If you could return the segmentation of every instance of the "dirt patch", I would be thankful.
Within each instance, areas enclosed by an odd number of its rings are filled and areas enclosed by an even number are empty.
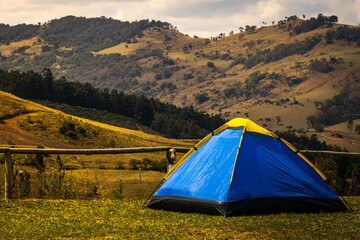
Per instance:
[[[60,142],[53,140],[37,136],[23,130],[17,126],[17,120],[18,120],[27,116],[26,115],[18,116],[10,119],[4,120],[0,125],[0,145],[24,145],[35,146],[39,144],[47,147],[62,148],[76,148],[76,146],[66,143]]]

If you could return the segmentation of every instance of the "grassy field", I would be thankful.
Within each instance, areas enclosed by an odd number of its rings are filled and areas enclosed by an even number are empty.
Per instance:
[[[200,214],[180,213],[146,209],[141,209],[142,202],[128,200],[124,201],[112,200],[73,200],[63,201],[37,200],[15,201],[0,201],[0,230],[2,239],[106,239],[360,239],[360,215],[359,211],[345,213],[287,214],[244,216],[233,217],[211,216]],[[349,197],[348,200],[352,205],[354,209],[360,209],[360,197]]]

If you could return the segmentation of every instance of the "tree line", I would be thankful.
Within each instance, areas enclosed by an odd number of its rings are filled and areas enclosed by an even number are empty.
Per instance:
[[[0,24],[0,43],[9,43],[12,41],[17,41],[26,39],[37,36],[41,37],[47,42],[56,46],[56,48],[62,46],[72,47],[77,46],[85,47],[90,46],[115,45],[127,41],[136,36],[142,36],[142,31],[151,27],[158,27],[175,30],[177,28],[167,22],[158,21],[146,19],[131,22],[127,21],[122,21],[104,17],[96,18],[90,18],[70,16],[67,16],[59,19],[55,19],[43,24],[39,23],[38,25],[26,24],[21,24],[13,26],[6,24]]]
[[[14,41],[18,41],[31,38],[37,36],[39,32],[39,28],[41,28],[37,25],[32,25],[20,24],[13,26],[9,26],[11,25],[1,23],[0,26],[0,44],[10,44],[10,42]]]
[[[25,99],[36,100],[46,100],[59,103],[65,103],[70,105],[103,110],[135,119],[138,123],[149,127],[169,137],[176,138],[199,138],[203,137],[209,132],[215,129],[226,122],[218,115],[213,116],[195,111],[192,107],[187,107],[181,108],[172,104],[160,102],[158,99],[148,98],[142,95],[138,96],[130,94],[126,94],[122,91],[94,88],[90,83],[70,82],[64,77],[55,80],[50,69],[45,68],[41,74],[31,71],[24,72],[0,70],[0,89]]]
[[[334,15],[330,16],[326,16],[320,13],[316,18],[313,17],[305,21],[301,24],[295,27],[294,29],[294,33],[298,34],[303,33],[305,33],[316,29],[320,27],[325,25],[332,26],[332,24],[338,22],[338,17]]]
[[[307,119],[310,125],[315,128],[318,129],[331,125],[360,118],[360,97],[358,96],[350,97],[348,91],[344,91],[338,95],[336,95],[332,98],[322,102],[318,103],[319,107],[319,111],[316,114],[308,116]]]
[[[245,59],[244,63],[247,68],[251,68],[262,62],[268,63],[271,62],[280,60],[283,58],[297,54],[304,54],[308,52],[321,41],[321,36],[316,36],[312,37],[309,37],[302,41],[298,41],[294,43],[289,43],[287,44],[283,43],[276,46],[272,49],[266,49],[262,51],[258,51],[254,54],[250,55],[247,59]]]
[[[60,19],[51,20],[44,28],[41,35],[46,41],[57,46],[69,46],[67,47],[92,45],[92,46],[108,44],[113,45],[119,44],[121,42],[125,42],[137,36],[141,37],[143,30],[153,27],[160,27],[166,29],[175,29],[170,23],[146,19],[138,21],[128,22],[130,21],[122,21],[104,17],[98,18],[90,18],[70,16],[67,16]]]

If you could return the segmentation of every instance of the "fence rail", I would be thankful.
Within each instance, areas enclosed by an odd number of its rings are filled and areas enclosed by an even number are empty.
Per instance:
[[[342,152],[330,151],[326,151],[308,150],[301,150],[298,152],[306,154],[315,154],[328,155],[339,156],[356,157],[360,157],[360,153],[358,152]]]
[[[119,148],[97,149],[68,149],[36,148],[0,148],[0,153],[10,152],[12,154],[82,154],[86,155],[95,154],[116,154],[137,153],[152,152],[167,151],[174,148],[176,152],[180,152],[185,153],[191,149],[189,148],[176,147],[162,146],[159,147],[149,147],[127,148]]]
[[[187,153],[191,148],[177,147],[162,146],[158,147],[149,147],[127,148],[120,148],[98,149],[74,149],[34,148],[0,148],[0,153],[3,153],[5,156],[5,199],[12,199],[13,163],[12,158],[12,154],[35,154],[39,155],[46,154],[58,154],[56,155],[65,154],[87,155],[102,154],[121,154],[136,153],[155,152],[159,152],[163,151],[167,152],[167,157],[170,161],[169,156],[172,154],[173,161],[175,152]],[[350,157],[360,157],[360,152],[341,152],[327,151],[305,150],[301,150],[298,152],[305,154],[311,154],[315,155],[315,166],[322,172],[322,155],[328,155]]]

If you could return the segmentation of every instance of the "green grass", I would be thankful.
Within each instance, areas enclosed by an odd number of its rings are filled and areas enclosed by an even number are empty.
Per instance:
[[[64,238],[75,239],[213,239],[360,239],[360,215],[359,211],[345,213],[287,214],[262,215],[233,217],[211,216],[201,214],[179,213],[148,209],[141,209],[142,202],[138,201],[90,200],[82,200],[52,201],[48,200],[6,201],[1,200],[0,205],[0,230],[2,239],[60,239]],[[354,209],[360,209],[360,197],[349,197],[348,200],[352,205]]]

